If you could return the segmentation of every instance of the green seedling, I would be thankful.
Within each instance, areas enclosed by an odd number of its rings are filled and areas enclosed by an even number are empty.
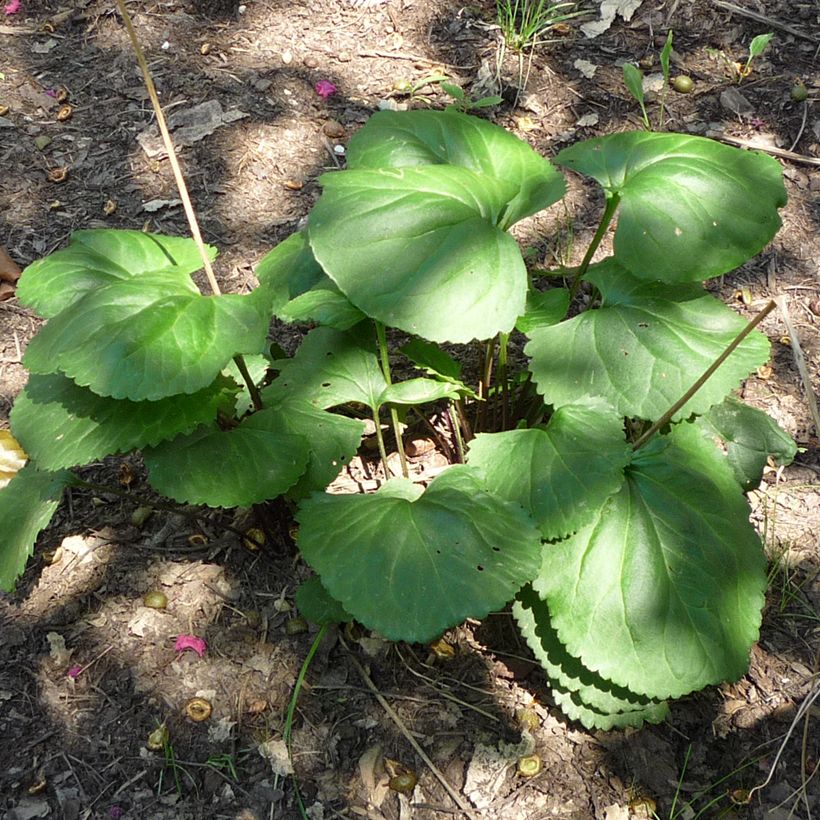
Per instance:
[[[17,298],[45,320],[23,356],[31,377],[10,414],[11,432],[29,460],[10,469],[0,496],[0,587],[10,590],[68,486],[85,485],[72,469],[118,453],[140,451],[153,489],[175,502],[216,508],[249,507],[283,496],[297,511],[299,553],[317,575],[296,597],[302,615],[322,623],[355,620],[392,640],[427,643],[468,618],[481,618],[511,602],[520,629],[550,679],[555,700],[567,715],[588,727],[608,729],[664,720],[667,700],[742,675],[760,624],[767,570],[763,547],[751,524],[744,490],[758,484],[767,456],[788,463],[795,446],[768,416],[733,399],[732,391],[770,356],[768,340],[703,287],[760,252],[777,232],[786,195],[777,161],[697,136],[642,131],[612,134],[568,146],[550,162],[504,128],[458,111],[377,112],[349,142],[347,169],[325,174],[306,227],[272,249],[255,269],[260,286],[247,295],[200,293],[191,277],[204,263],[191,239],[108,229],[77,231],[68,246],[28,266],[18,284]],[[604,202],[597,229],[577,268],[553,270],[535,284],[511,228],[561,200],[567,187],[559,168],[597,182]],[[402,463],[400,414],[437,411],[452,424],[461,457],[426,484],[414,483]],[[377,492],[340,495],[325,490],[362,447],[364,414],[372,418],[384,478]],[[272,319],[313,325],[293,357],[268,360],[266,336]],[[452,344],[479,351],[478,382],[468,384]],[[512,333],[525,340],[521,364],[506,355]],[[392,427],[399,467],[388,458],[384,421]],[[611,254],[591,263],[615,220]],[[592,297],[581,313],[570,305],[583,288]],[[396,349],[387,329],[399,330],[406,343]],[[5,436],[0,447],[19,453]]]
[[[641,70],[631,63],[625,63],[623,67],[624,82],[630,93],[640,106],[644,125],[647,130],[651,130],[650,120],[647,112],[645,94],[643,88],[643,82],[644,76]],[[658,122],[658,130],[663,130],[666,111],[666,102],[670,85],[670,61],[672,53],[673,32],[669,31],[664,45],[659,55],[663,78],[663,83],[660,98],[660,108]],[[674,86],[676,90],[682,91],[678,81],[687,80],[691,83],[688,77],[679,77],[675,79]]]
[[[707,48],[707,54],[720,60],[724,63],[733,81],[740,83],[751,74],[753,61],[761,55],[773,37],[774,33],[766,33],[753,38],[749,45],[748,54],[745,64],[732,59],[722,50]]]
[[[494,95],[478,98],[472,98],[459,86],[450,82],[442,81],[439,86],[456,102],[447,107],[448,109],[467,113],[472,110],[480,109],[495,106],[501,104],[503,100],[502,96]]]

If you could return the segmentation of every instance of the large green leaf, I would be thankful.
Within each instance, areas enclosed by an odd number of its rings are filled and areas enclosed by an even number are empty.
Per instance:
[[[524,350],[532,359],[530,370],[547,403],[560,406],[590,395],[604,396],[622,415],[653,419],[660,417],[698,379],[744,327],[744,320],[696,284],[668,285],[638,280],[611,258],[591,268],[587,277],[602,293],[602,305],[556,325],[535,330]],[[768,359],[769,341],[756,331],[749,335],[689,402],[674,417],[678,419],[702,412],[720,401],[752,371]]]
[[[525,511],[486,492],[478,475],[467,466],[457,465],[434,479],[426,490],[403,479],[393,479],[372,495],[315,495],[301,504],[297,518],[300,524],[299,547],[305,559],[316,570],[330,595],[361,623],[393,640],[428,641],[470,616],[479,618],[509,601],[521,586],[536,573],[540,558],[540,537]]]
[[[289,399],[271,407],[272,418],[276,421],[276,429],[302,437],[307,444],[308,463],[304,474],[288,491],[289,498],[301,498],[317,490],[324,490],[355,455],[361,442],[365,427],[364,422],[322,410],[305,401]]]
[[[117,399],[156,400],[179,393],[195,393],[210,384],[235,354],[258,352],[262,347],[270,322],[262,299],[255,295],[202,296],[190,280],[184,281],[156,273],[147,273],[140,277],[120,280],[89,291],[50,320],[31,341],[24,357],[24,363],[34,373],[44,374],[62,371],[82,386],[86,386],[96,393]]]
[[[108,455],[157,444],[213,420],[216,416],[217,408],[229,393],[226,388],[230,383],[221,379],[194,394],[173,396],[153,402],[135,402],[102,397],[58,374],[40,375],[32,374],[25,389],[15,402],[10,419],[16,436],[39,467],[50,470],[85,464]]]
[[[660,438],[636,453],[621,491],[607,501],[589,525],[572,537],[545,550],[541,571],[532,585],[547,602],[554,627],[570,654],[601,676],[636,693],[655,698],[678,697],[705,686],[741,676],[747,668],[750,646],[757,639],[766,582],[765,561],[761,544],[748,519],[749,507],[727,466],[704,455],[700,448],[685,448]]]
[[[280,415],[274,410],[262,410],[244,420],[232,430],[221,430],[215,427],[203,427],[145,452],[144,457],[151,484],[161,493],[180,502],[220,507],[250,506],[283,494],[297,482],[308,466],[310,442],[303,436],[282,431]]]
[[[17,295],[21,302],[47,318],[54,316],[89,291],[114,282],[148,274],[161,274],[168,279],[179,282],[189,282],[189,274],[202,267],[202,261],[194,241],[188,238],[164,236],[129,230],[95,229],[74,232],[68,247],[36,261],[26,268],[18,284]],[[211,261],[218,254],[215,248],[206,245]]]
[[[464,342],[489,338],[502,331],[510,331],[524,309],[527,285],[526,268],[515,240],[495,224],[514,191],[512,184],[488,179],[459,166],[429,165],[408,168],[335,172],[321,176],[324,193],[310,215],[308,232],[312,249],[321,266],[357,308],[385,324],[434,341]]]
[[[770,456],[779,464],[788,464],[793,460],[797,449],[794,440],[767,414],[730,396],[722,403],[714,406],[704,415],[699,417],[691,424],[686,422],[676,426],[674,435],[683,435],[687,427],[693,427],[725,456],[738,483],[746,490],[751,490],[759,484],[767,461]]]
[[[286,400],[304,400],[321,410],[349,402],[357,402],[373,408],[378,406],[380,396],[387,386],[374,351],[375,345],[362,333],[349,332],[345,333],[329,328],[319,327],[310,332],[305,338],[293,358],[279,362],[280,376],[261,392],[265,403]]]
[[[489,491],[507,500],[517,502],[530,512],[545,539],[563,537],[587,523],[611,494],[617,492],[623,482],[623,469],[630,460],[631,451],[624,439],[623,418],[601,399],[592,399],[585,402],[565,406],[556,411],[545,428],[523,429],[491,434],[479,434],[470,444],[468,463],[484,472]]]
[[[727,272],[758,253],[774,236],[781,224],[777,209],[786,205],[786,194],[780,166],[774,158],[756,152],[744,151],[701,137],[667,133],[635,132],[614,134],[581,142],[559,152],[555,163],[595,178],[610,196],[620,196],[618,224],[614,240],[615,256],[637,276],[674,282],[701,280]]]
[[[351,140],[348,151],[348,167],[352,169],[372,169],[440,164],[461,166],[479,174],[514,183],[516,189],[505,209],[502,227],[507,227],[525,216],[538,212],[560,199],[565,191],[565,182],[547,160],[537,154],[529,145],[502,128],[482,119],[453,111],[416,111],[405,112],[382,112],[375,114]]]
[[[513,607],[513,612],[523,636],[548,676],[556,701],[572,719],[579,720],[586,728],[607,730],[627,726],[638,727],[644,722],[658,723],[669,713],[667,703],[654,701],[637,695],[627,689],[617,686],[588,669],[576,658],[569,654],[553,628],[547,605],[528,584],[519,593]]]
[[[26,464],[0,492],[0,590],[10,593],[16,580],[23,571],[28,558],[32,553],[37,535],[50,521],[60,501],[63,489],[71,482],[72,476],[67,471],[51,472],[40,471],[32,464]]]

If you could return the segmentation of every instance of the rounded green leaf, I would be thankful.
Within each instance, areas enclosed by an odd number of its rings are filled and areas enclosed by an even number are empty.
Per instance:
[[[259,282],[259,289],[264,293],[270,312],[277,313],[289,301],[306,292],[327,278],[322,269],[316,261],[308,243],[305,232],[301,231],[292,235],[269,251],[258,264],[255,273]]]
[[[524,309],[527,287],[526,269],[515,239],[495,225],[514,189],[507,183],[489,180],[461,167],[433,165],[395,169],[335,172],[321,177],[325,191],[309,217],[309,237],[316,259],[349,300],[364,313],[386,324],[433,341],[467,342],[510,331]]]
[[[579,721],[588,729],[608,730],[626,726],[639,727],[645,722],[656,723],[662,721],[668,713],[668,704],[642,697],[605,679],[588,669],[576,658],[569,654],[553,628],[547,605],[528,584],[519,593],[513,607],[513,614],[526,641],[547,675],[556,701],[569,717]]]
[[[532,290],[528,291],[525,313],[516,321],[516,330],[527,335],[541,327],[551,326],[556,324],[565,318],[570,304],[570,292],[565,288],[553,288],[543,292]]]
[[[668,133],[633,132],[613,134],[578,143],[560,152],[554,162],[594,178],[610,196],[620,196],[618,224],[614,240],[615,256],[636,276],[673,282],[701,280],[730,271],[759,252],[774,236],[782,224],[777,211],[787,203],[780,165],[775,159],[760,153],[742,150],[702,137]]]
[[[352,332],[344,333],[330,328],[320,327],[310,332],[305,338],[293,358],[277,362],[280,367],[280,376],[262,391],[263,402],[268,403],[286,400],[305,401],[320,409],[324,409],[349,402],[357,402],[374,409],[379,406],[381,395],[387,386],[374,351],[376,346],[365,334]]]
[[[305,471],[309,460],[309,442],[302,436],[281,431],[278,414],[271,410],[263,410],[247,418],[230,431],[211,427],[203,427],[144,452],[144,458],[151,484],[161,493],[179,502],[221,507],[249,506],[282,495],[296,483]]]
[[[739,488],[727,471],[703,463],[703,454],[659,439],[637,452],[620,493],[611,497],[588,526],[567,540],[545,550],[543,565],[532,587],[547,601],[554,628],[570,654],[601,676],[636,693],[657,699],[675,698],[708,685],[739,678],[747,670],[749,650],[758,636],[766,578],[763,548],[749,521],[749,508]]]
[[[773,457],[777,463],[782,465],[791,463],[797,450],[794,440],[767,414],[729,396],[723,403],[714,406],[704,415],[694,420],[694,426],[706,440],[717,446],[715,450],[725,457],[738,483],[748,492],[759,484],[768,458]],[[683,431],[685,422],[675,428],[676,435]]]
[[[122,280],[91,290],[51,319],[30,342],[23,361],[33,373],[46,374],[61,371],[81,385],[100,395],[135,401],[154,400],[180,393],[194,393],[211,384],[224,366],[237,353],[257,353],[263,345],[270,320],[258,297],[237,295],[202,296],[190,280],[183,282],[157,274],[146,274],[140,277]]]
[[[217,408],[226,395],[226,382],[219,380],[212,385],[194,394],[173,396],[153,402],[135,402],[102,397],[58,374],[40,375],[32,374],[24,390],[15,402],[10,419],[15,434],[38,466],[50,470],[85,464],[108,455],[153,445],[211,421],[216,417]]]
[[[504,129],[480,118],[453,111],[428,111],[416,110],[405,112],[382,112],[375,114],[351,140],[348,151],[348,167],[352,169],[372,169],[440,164],[460,166],[479,174],[513,183],[515,189],[507,204],[502,222],[505,227],[558,201],[565,193],[565,182],[558,172],[526,143]]]
[[[25,269],[18,284],[17,295],[21,302],[47,318],[54,316],[89,291],[114,282],[148,274],[161,273],[170,280],[189,283],[189,274],[200,269],[203,265],[198,249],[191,238],[163,236],[130,230],[95,229],[79,231],[72,234],[69,246],[33,263]],[[212,261],[218,253],[214,247],[206,246],[209,257]]]
[[[353,619],[344,609],[340,603],[331,597],[317,576],[313,576],[300,585],[295,594],[296,605],[301,615],[308,620],[318,625],[349,622]]]
[[[523,509],[486,493],[479,477],[467,466],[455,466],[436,477],[425,491],[403,479],[393,479],[372,495],[315,495],[301,504],[297,519],[300,523],[299,546],[306,561],[315,569],[329,593],[357,620],[393,640],[419,642],[431,640],[468,617],[481,618],[491,610],[502,607],[537,570],[540,558],[540,536]]]
[[[304,474],[288,491],[288,498],[300,498],[327,487],[355,455],[361,442],[365,427],[363,421],[320,410],[307,402],[290,399],[271,407],[270,411],[277,424],[276,429],[302,437],[308,444],[308,461]]]
[[[379,398],[379,404],[418,405],[445,399],[455,400],[463,393],[456,383],[448,381],[440,381],[424,378],[415,378],[389,385],[382,393]]]
[[[631,451],[624,438],[622,417],[603,401],[594,399],[586,402],[562,407],[555,412],[545,428],[523,429],[491,434],[480,434],[470,443],[468,463],[483,472],[489,491],[507,500],[517,502],[530,512],[545,539],[563,537],[587,523],[611,494],[617,492],[623,482],[623,469],[630,460]]]
[[[53,472],[40,471],[30,462],[20,470],[0,491],[0,580],[0,590],[10,592],[32,552],[37,535],[50,521],[59,504],[63,490],[72,480],[71,474],[65,471]]]
[[[593,268],[587,277],[602,293],[602,305],[556,325],[534,330],[524,352],[531,357],[530,370],[547,403],[560,407],[590,395],[606,397],[622,415],[656,420],[687,391],[747,324],[743,319],[696,284],[672,285],[644,282],[632,276],[611,257]],[[750,373],[769,358],[769,341],[754,330],[675,416],[677,420],[704,411],[720,401]]]

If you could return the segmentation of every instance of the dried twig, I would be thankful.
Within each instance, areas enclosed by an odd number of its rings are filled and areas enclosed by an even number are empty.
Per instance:
[[[715,139],[725,143],[763,152],[799,163],[820,166],[820,158],[800,154],[787,150],[764,144],[751,140],[731,136],[722,132],[710,135]]]
[[[815,434],[820,436],[820,413],[812,386],[810,374],[806,365],[805,358],[796,333],[792,324],[785,297],[781,295],[777,297],[775,301],[780,311],[787,329],[791,344],[794,360],[802,381],[811,416],[815,426]]]
[[[435,765],[406,727],[398,715],[387,702],[379,691],[366,671],[353,654],[340,634],[339,640],[347,651],[351,661],[365,684],[408,742],[444,788],[465,816],[472,820],[477,820],[472,810]]]
[[[737,15],[763,23],[791,34],[796,37],[807,40],[814,43],[820,42],[820,37],[800,30],[780,21],[762,14],[747,9],[725,0],[712,0],[713,5]]]

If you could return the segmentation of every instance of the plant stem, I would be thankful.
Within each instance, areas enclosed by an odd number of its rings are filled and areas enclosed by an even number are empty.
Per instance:
[[[571,286],[570,293],[571,300],[576,295],[582,279],[590,265],[591,261],[601,242],[618,207],[620,200],[620,195],[616,193],[608,195],[604,211],[599,226],[585,255],[576,273]]]
[[[236,355],[233,360],[248,388],[254,408],[258,411],[262,409],[263,405],[261,395],[249,372],[243,357],[240,355]]]
[[[495,349],[495,337],[485,342],[483,350],[483,362],[481,370],[481,376],[478,387],[479,402],[477,408],[474,428],[475,432],[481,432],[484,427],[485,417],[489,399],[488,396],[492,378],[492,368]]]
[[[501,401],[501,429],[506,431],[509,411],[509,400],[510,396],[508,378],[508,355],[509,333],[500,333],[499,338],[498,369],[498,379],[500,383],[502,392]]]
[[[776,306],[775,302],[770,300],[768,304],[753,318],[695,383],[691,386],[681,398],[677,401],[647,430],[637,440],[633,445],[633,452],[643,446],[663,427],[670,421],[677,411],[681,409],[696,393],[749,334]]]
[[[379,414],[377,410],[373,410],[373,418],[375,425],[375,431],[380,457],[382,461],[386,481],[392,479],[392,472],[389,466],[387,456],[384,439],[381,429]]]
[[[389,354],[386,339],[385,326],[380,322],[376,321],[375,324],[378,342],[382,370],[385,380],[388,385],[392,384],[389,360]],[[404,478],[409,478],[409,471],[403,444],[400,426],[398,418],[398,414],[395,407],[390,404],[389,409],[398,453]]]
[[[460,418],[466,421],[463,412],[463,408],[459,411],[458,405],[451,403],[448,409],[448,417],[451,424],[459,459],[459,463],[465,463],[465,455],[464,444],[461,429]]]
[[[199,252],[212,293],[217,296],[222,293],[215,276],[201,233],[174,147],[151,74],[138,38],[134,29],[132,20],[123,0],[116,0],[118,8],[125,24],[133,49],[143,77],[144,84],[153,108],[166,152],[170,163],[192,236]],[[237,354],[234,360],[248,387],[255,410],[262,409],[261,396],[250,378],[242,356]]]

